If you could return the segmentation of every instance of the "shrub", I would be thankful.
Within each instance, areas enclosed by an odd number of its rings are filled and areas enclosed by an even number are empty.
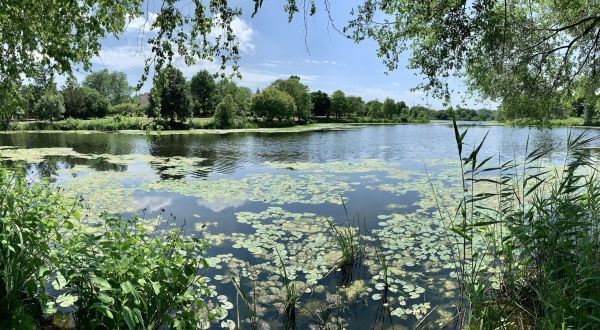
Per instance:
[[[216,128],[226,128],[234,126],[234,118],[237,111],[237,105],[232,95],[226,95],[216,107],[215,112],[213,119],[213,123]]]

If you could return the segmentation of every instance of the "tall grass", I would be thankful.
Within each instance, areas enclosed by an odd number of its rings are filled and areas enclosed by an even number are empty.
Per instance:
[[[600,186],[595,159],[585,148],[596,140],[584,134],[568,136],[564,163],[557,165],[543,165],[550,152],[548,148],[529,149],[529,143],[523,160],[511,160],[492,165],[492,157],[480,158],[485,138],[466,155],[464,151],[466,131],[460,132],[454,121],[455,136],[461,167],[463,193],[456,212],[440,212],[442,219],[453,235],[461,298],[458,318],[463,326],[484,329],[509,328],[563,328],[592,329],[600,327],[600,238],[599,234]]]

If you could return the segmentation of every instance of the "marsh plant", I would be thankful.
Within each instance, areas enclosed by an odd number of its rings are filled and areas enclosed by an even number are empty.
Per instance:
[[[300,293],[295,283],[293,283],[288,275],[284,261],[279,251],[275,247],[275,251],[278,257],[280,263],[279,267],[281,270],[281,274],[280,274],[284,284],[284,291],[283,304],[284,308],[283,315],[283,327],[286,329],[296,329],[297,326],[296,321],[296,311],[298,302],[300,298]]]
[[[0,168],[0,328],[9,327],[26,327],[34,321],[29,315],[40,312],[41,307],[46,305],[48,298],[45,293],[45,284],[53,270],[50,261],[52,254],[56,252],[56,242],[61,238],[61,229],[72,229],[71,217],[77,215],[73,203],[65,203],[61,200],[60,191],[49,190],[46,183],[30,184],[21,171]]]
[[[240,275],[236,276],[232,274],[229,274],[229,277],[234,286],[236,290],[237,297],[241,297],[242,300],[246,307],[248,311],[248,321],[250,324],[251,329],[258,329],[257,297],[256,284],[256,278],[257,276],[252,267],[248,262],[247,267],[249,271],[249,277],[251,281],[250,286],[250,290],[246,290],[242,282],[243,277]],[[242,328],[240,320],[239,303],[237,309],[237,328]]]
[[[458,276],[462,300],[458,313],[460,325],[485,329],[509,328],[596,328],[600,326],[600,240],[599,232],[600,186],[595,158],[586,147],[596,140],[583,133],[576,136],[569,134],[564,162],[546,164],[551,149],[542,147],[529,150],[529,141],[523,160],[498,161],[498,165],[491,165],[493,157],[481,158],[482,140],[468,155],[462,154],[467,131],[460,132],[455,122],[454,127],[462,171],[463,196],[455,211],[440,212],[445,223],[453,233]]]
[[[330,218],[325,218],[329,228],[340,250],[341,255],[339,259],[338,266],[342,274],[340,281],[340,285],[346,285],[352,281],[352,274],[358,260],[362,258],[365,254],[365,244],[363,235],[365,235],[364,222],[363,223],[363,228],[361,229],[360,217],[358,213],[350,220],[345,203],[342,198],[342,205],[346,214],[347,224],[345,225],[337,225]]]
[[[224,318],[227,313],[220,307],[228,303],[219,298],[220,304],[209,302],[209,297],[216,295],[201,274],[208,266],[202,255],[205,247],[203,241],[182,235],[182,228],[150,232],[144,220],[136,216],[127,218],[104,214],[99,220],[103,227],[90,233],[83,228],[79,217],[80,201],[65,199],[59,191],[44,182],[28,183],[22,172],[0,169],[0,277],[0,316],[2,328],[35,328],[60,307],[62,312],[72,313],[76,328],[162,328],[187,329],[207,326],[211,320]],[[45,289],[51,285],[56,290],[49,294]]]

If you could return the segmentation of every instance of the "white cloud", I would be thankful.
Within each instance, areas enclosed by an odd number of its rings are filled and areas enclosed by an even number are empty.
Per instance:
[[[197,202],[198,205],[209,209],[213,212],[218,213],[228,208],[232,208],[236,209],[244,205],[245,201],[240,200],[222,201],[209,201],[201,199],[198,199]]]
[[[126,28],[126,32],[137,32],[141,33],[146,32],[150,32],[154,30],[152,27],[158,16],[156,13],[149,12],[146,16],[139,16],[129,20],[129,15],[127,15],[128,22]]]
[[[250,52],[254,50],[255,46],[252,41],[253,36],[255,32],[251,26],[243,18],[235,17],[231,22],[231,28],[233,33],[236,38],[239,45],[239,50],[244,53]],[[219,28],[215,28],[211,31],[210,35],[214,38],[223,34],[223,29]]]
[[[99,56],[93,58],[91,63],[108,68],[110,70],[117,70],[126,71],[136,69],[143,68],[145,59],[151,53],[144,51],[141,47],[127,46],[118,46],[116,47],[105,48],[100,51]]]
[[[171,205],[172,203],[172,198],[163,197],[157,196],[146,196],[136,200],[136,205],[138,209],[145,209],[150,213],[159,211]]]

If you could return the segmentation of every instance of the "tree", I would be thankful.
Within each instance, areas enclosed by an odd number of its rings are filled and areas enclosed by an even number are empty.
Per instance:
[[[367,102],[365,106],[366,107],[368,116],[372,117],[373,118],[379,118],[383,116],[383,104],[378,100],[372,100],[368,102]]]
[[[312,107],[312,102],[308,87],[300,82],[300,77],[296,76],[291,76],[285,80],[279,79],[272,83],[269,87],[275,88],[287,93],[294,99],[295,107],[295,113],[293,114],[298,120],[302,121],[306,121],[310,115]]]
[[[296,111],[294,99],[290,95],[275,88],[267,88],[252,97],[252,111],[256,116],[265,118],[269,121],[271,121],[275,118],[277,118],[281,121],[289,118]]]
[[[237,107],[238,106],[234,99],[232,95],[226,95],[217,106],[213,118],[213,122],[216,128],[227,128],[233,126],[234,122],[235,114],[238,112]]]
[[[223,98],[218,97],[216,84],[213,75],[205,70],[201,70],[192,77],[190,84],[190,93],[194,107],[193,111],[195,116],[203,115],[206,116],[214,113],[215,109],[215,104]]]
[[[396,103],[396,108],[397,114],[398,116],[402,116],[403,113],[407,111],[408,111],[408,107],[404,101],[400,101]]]
[[[319,90],[311,93],[312,104],[313,104],[312,112],[314,116],[325,116],[329,118],[331,110],[331,101],[329,97],[325,92]]]
[[[237,115],[242,116],[246,116],[250,111],[252,95],[252,92],[248,87],[238,86],[235,82],[228,79],[221,79],[216,85],[216,91],[217,99],[222,100],[225,96],[229,95],[233,96],[234,101],[236,102],[238,111]]]
[[[573,81],[582,76],[599,82],[600,40],[600,3],[596,1],[576,1],[564,0],[535,2],[520,0],[513,1],[487,0],[465,1],[406,1],[369,0],[358,6],[353,17],[344,29],[357,42],[372,38],[379,46],[378,53],[390,71],[397,68],[401,53],[410,48],[410,67],[420,72],[426,79],[419,87],[449,101],[451,88],[447,81],[454,76],[466,75],[468,87],[482,96],[502,103],[505,112],[511,117],[522,116],[536,117],[541,112],[536,108],[548,106],[548,97],[554,105],[546,109],[553,109],[561,94],[569,93]],[[528,106],[515,109],[515,106],[524,101]],[[530,107],[536,103],[540,102],[539,106]]]
[[[65,117],[70,117],[75,118],[86,119],[94,117],[99,118],[105,117],[108,113],[110,105],[108,100],[96,90],[88,87],[79,87],[75,79],[74,78],[68,79],[61,93],[64,101],[65,113],[64,112]]]
[[[383,107],[382,110],[385,117],[389,118],[393,117],[396,113],[397,112],[397,108],[394,100],[390,98],[386,98],[383,103]]]
[[[347,111],[348,115],[361,116],[362,116],[364,112],[364,108],[365,104],[361,97],[355,96],[348,96],[347,99]]]
[[[175,121],[184,121],[190,114],[190,100],[185,78],[180,70],[172,66],[168,66],[163,73],[155,76],[155,83],[151,91],[150,106],[154,113],[158,114],[162,117],[169,120],[171,125],[175,124]]]
[[[38,101],[35,106],[37,116],[42,119],[49,119],[52,124],[54,119],[62,117],[65,112],[65,108],[63,100],[63,96],[60,94],[50,92],[46,92]]]
[[[347,108],[347,100],[345,95],[343,91],[339,90],[335,90],[337,91],[334,91],[331,97],[331,110],[333,114],[334,114],[336,118],[339,118],[346,112]]]
[[[117,71],[110,72],[106,69],[89,74],[83,81],[83,86],[91,88],[97,91],[108,100],[113,105],[123,103],[129,101],[131,97],[132,88],[128,85],[127,77],[124,72],[115,72]]]

